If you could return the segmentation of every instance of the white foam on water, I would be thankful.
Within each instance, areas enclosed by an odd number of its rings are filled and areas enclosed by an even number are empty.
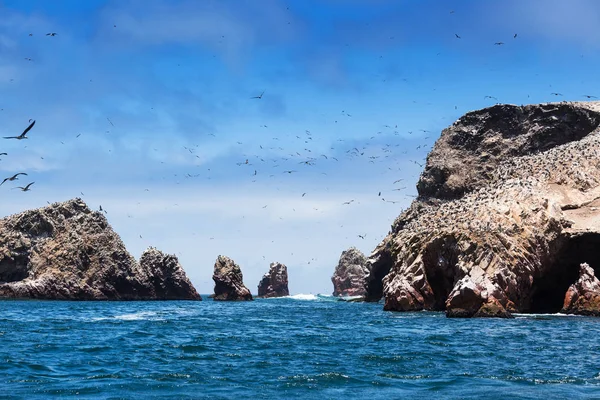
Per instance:
[[[545,314],[529,313],[515,313],[511,314],[515,317],[520,318],[530,318],[551,317],[582,317],[579,315],[570,314],[558,313],[549,313]]]
[[[294,295],[288,296],[286,298],[298,300],[319,300],[319,298],[317,295],[311,294],[298,294]]]
[[[114,320],[132,321],[141,320],[156,320],[157,312],[151,311],[145,311],[141,312],[118,315],[110,317],[100,317],[92,318],[91,321]]]

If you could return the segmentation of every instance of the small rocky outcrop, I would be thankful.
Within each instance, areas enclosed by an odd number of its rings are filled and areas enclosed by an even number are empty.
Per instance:
[[[215,283],[213,300],[218,301],[229,301],[254,300],[249,290],[244,286],[242,273],[240,267],[232,260],[225,256],[219,255],[214,266],[213,280]]]
[[[0,298],[56,299],[67,300],[141,300],[174,299],[199,300],[200,297],[177,262],[155,262],[152,257],[143,257],[140,265],[127,251],[119,236],[113,231],[102,213],[93,211],[79,198],[71,200],[0,219]]]
[[[587,264],[583,262],[580,266],[579,279],[572,285],[568,289],[561,312],[567,314],[571,314],[595,316],[600,316],[600,282],[595,276],[594,270]]]
[[[270,264],[269,272],[263,276],[258,286],[258,296],[266,298],[289,296],[287,267],[285,265],[278,262],[274,262]]]
[[[367,298],[372,300],[385,299],[384,309],[395,311],[440,310],[450,317],[506,317],[515,312],[556,313],[562,308],[568,288],[579,278],[579,265],[585,262],[597,273],[600,269],[600,161],[600,102],[556,103],[524,106],[500,105],[468,113],[444,130],[428,156],[425,168],[417,185],[419,196],[394,222],[389,233],[368,258],[369,274],[366,280]],[[592,309],[594,302],[585,300]]]
[[[153,288],[156,298],[164,300],[173,300],[187,298],[201,300],[201,296],[197,292],[190,281],[187,277],[178,259],[175,255],[166,254],[153,247],[149,247],[142,255],[139,262],[141,269],[145,271]]]
[[[333,296],[366,296],[365,279],[369,272],[367,265],[367,260],[364,254],[353,246],[347,250],[343,251],[341,255],[337,266],[331,279],[334,287]]]

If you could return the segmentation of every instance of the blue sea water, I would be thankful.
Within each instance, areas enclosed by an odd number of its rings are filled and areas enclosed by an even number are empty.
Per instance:
[[[380,399],[426,398],[549,399],[600,398],[600,319],[580,317],[523,315],[511,320],[487,319],[446,319],[443,313],[392,313],[382,311],[382,305],[340,302],[326,296],[303,295],[291,298],[256,300],[252,302],[214,302],[209,299],[199,302],[84,302],[2,301],[0,319],[0,398],[25,399],[66,398],[91,399]]]

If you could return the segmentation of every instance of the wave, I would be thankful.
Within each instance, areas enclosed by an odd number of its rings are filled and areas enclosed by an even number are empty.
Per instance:
[[[143,312],[132,313],[119,315],[108,317],[102,317],[92,318],[91,321],[114,320],[132,321],[143,320],[154,320],[161,319],[157,317],[159,313],[152,311],[141,311]]]
[[[534,319],[538,318],[559,317],[582,317],[579,315],[572,314],[556,313],[548,313],[544,314],[530,313],[513,313],[512,315],[517,318],[527,318]]]
[[[338,301],[336,300],[338,299],[331,295],[319,294],[297,294],[293,295],[287,296],[281,298],[288,299],[304,301]]]

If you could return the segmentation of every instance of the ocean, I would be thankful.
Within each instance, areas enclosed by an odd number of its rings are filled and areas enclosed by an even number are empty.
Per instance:
[[[431,312],[401,313],[383,312],[381,304],[339,302],[330,296],[300,295],[277,299],[260,299],[250,302],[215,302],[203,295],[203,302],[98,302],[2,301],[0,320],[0,398],[5,399],[308,399],[413,399],[418,398],[553,399],[600,398],[600,319],[557,315],[519,315],[514,319],[447,319],[444,314]]]

